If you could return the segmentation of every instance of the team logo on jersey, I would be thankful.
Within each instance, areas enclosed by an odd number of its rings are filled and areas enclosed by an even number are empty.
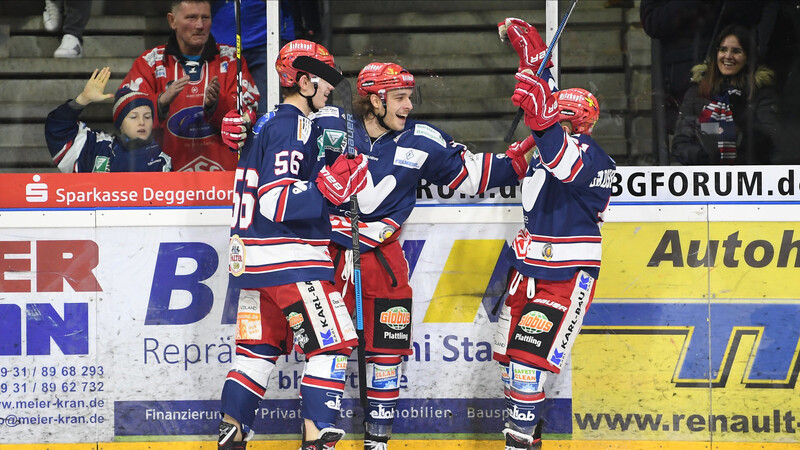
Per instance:
[[[241,239],[238,235],[232,235],[229,241],[229,272],[234,276],[240,276],[245,270],[245,254],[246,252],[245,247]]]
[[[551,243],[547,243],[543,246],[542,251],[542,257],[546,260],[550,261],[553,257],[553,247]]]
[[[546,315],[538,311],[531,311],[520,318],[519,327],[528,334],[538,334],[550,331],[552,329],[553,323]]]
[[[210,137],[219,135],[219,131],[206,122],[204,110],[202,105],[185,107],[172,115],[167,121],[166,129],[174,136],[189,139],[204,139]],[[202,97],[202,94],[197,95]]]
[[[92,172],[110,172],[110,158],[105,156],[96,156],[93,167]]]
[[[404,329],[409,325],[411,317],[410,312],[405,308],[400,306],[396,306],[385,311],[380,314],[380,322],[395,330],[400,330]]]

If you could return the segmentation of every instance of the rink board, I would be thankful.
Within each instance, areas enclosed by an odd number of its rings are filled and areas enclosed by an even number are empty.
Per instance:
[[[24,443],[48,443],[47,448],[140,448],[210,448],[218,421],[219,391],[231,358],[234,305],[226,294],[230,174],[115,174],[107,180],[100,175],[8,174],[7,191],[0,195],[0,414],[0,448],[38,448]],[[594,302],[565,372],[548,380],[544,418],[547,448],[731,448],[785,448],[798,441],[800,401],[797,391],[800,302],[797,295],[800,236],[796,167],[762,167],[739,171],[711,168],[677,174],[671,168],[621,168],[603,232],[603,267]],[[410,449],[437,439],[437,448],[485,448],[502,427],[503,404],[497,366],[491,361],[494,304],[500,296],[508,264],[500,251],[522,223],[517,191],[507,188],[473,199],[423,184],[418,207],[404,228],[401,241],[409,262],[414,293],[414,356],[405,361],[394,443]],[[270,381],[270,397],[257,413],[255,450],[295,446],[299,424],[296,394],[302,366],[294,354],[280,361]],[[350,376],[339,424],[355,437],[361,432],[356,376]],[[710,188],[706,178],[729,181],[730,190]]]

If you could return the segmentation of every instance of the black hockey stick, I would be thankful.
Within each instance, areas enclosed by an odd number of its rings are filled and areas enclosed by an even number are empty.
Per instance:
[[[356,311],[356,331],[358,338],[358,365],[360,401],[362,408],[367,408],[366,367],[361,275],[359,226],[358,228],[359,210],[357,195],[353,194],[350,198],[351,208],[350,213],[352,241],[353,279],[355,289]],[[351,87],[347,79],[335,69],[316,59],[305,56],[299,56],[292,62],[293,68],[318,76],[333,85],[342,98],[346,124],[346,134],[347,138],[345,155],[349,158],[356,158],[354,143],[354,132],[355,122],[352,106],[352,94]]]
[[[536,73],[536,77],[540,77],[553,50],[567,21],[575,7],[578,0],[573,0],[568,10],[565,14],[548,47],[544,57]],[[517,127],[524,114],[523,108],[519,108],[512,122],[510,129],[504,138],[505,143],[510,143],[512,140]]]
[[[236,104],[238,113],[242,115],[244,111],[242,84],[243,80],[242,69],[242,54],[241,31],[241,0],[235,0],[235,11],[236,33],[235,39],[236,41],[236,61],[237,65],[236,69],[237,89],[237,100]]]

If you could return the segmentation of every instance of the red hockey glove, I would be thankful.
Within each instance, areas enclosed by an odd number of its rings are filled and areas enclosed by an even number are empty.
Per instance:
[[[248,129],[251,122],[250,113],[242,116],[235,110],[231,110],[223,117],[221,128],[221,136],[224,143],[233,151],[238,151],[244,146],[247,136]]]
[[[512,18],[508,18],[498,24],[498,31],[501,41],[505,42],[509,42],[518,54],[520,59],[518,71],[529,68],[536,74],[547,50],[547,46],[542,39],[535,27],[520,19]],[[552,61],[548,59],[545,68],[553,67]]]
[[[546,82],[532,74],[527,68],[524,71],[517,73],[515,77],[518,81],[511,101],[525,111],[524,119],[526,124],[533,130],[541,131],[549,127],[558,122],[559,110],[557,101],[552,95],[549,87]]]
[[[526,139],[511,144],[505,154],[511,159],[512,166],[520,179],[524,178],[530,163],[530,157],[528,157],[529,152],[535,147],[535,141],[533,135],[529,135]]]
[[[367,160],[360,154],[354,158],[350,159],[341,154],[331,166],[326,166],[321,169],[317,177],[316,182],[318,188],[325,198],[335,205],[340,205],[348,200],[350,196],[359,192],[365,187],[367,179]]]

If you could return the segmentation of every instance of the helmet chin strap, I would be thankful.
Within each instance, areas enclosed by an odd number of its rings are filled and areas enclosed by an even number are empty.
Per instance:
[[[384,118],[385,118],[388,112],[385,100],[383,98],[382,100],[383,107],[384,111],[384,113],[381,117],[381,115],[375,114],[378,124],[382,127],[387,130],[391,130],[391,128],[384,122]]]
[[[311,81],[314,88],[314,92],[309,96],[303,95],[299,89],[298,92],[302,97],[306,99],[308,106],[312,113],[316,113],[320,110],[314,106],[313,101],[313,97],[317,94],[318,88],[318,82]],[[308,76],[310,81],[312,75],[304,72],[302,73]],[[300,76],[300,73],[298,73],[298,80]]]
[[[305,98],[311,111],[311,112],[315,113],[319,111],[319,109],[314,106],[313,102],[313,98],[316,94],[318,89],[318,85],[317,83],[313,83],[314,88],[314,92],[312,95],[308,96],[304,95],[300,93],[301,96]]]

